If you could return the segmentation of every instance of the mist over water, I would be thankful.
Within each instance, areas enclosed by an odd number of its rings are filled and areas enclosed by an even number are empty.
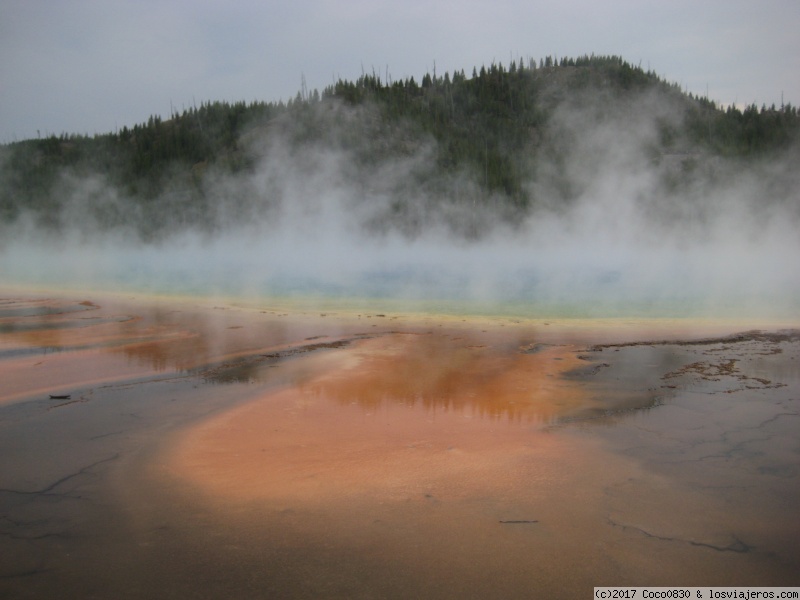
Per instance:
[[[659,125],[680,119],[665,103],[644,96],[638,106],[590,113],[565,105],[543,134],[549,139],[532,159],[528,190],[534,202],[528,210],[513,210],[499,198],[481,198],[480,173],[447,172],[436,177],[436,143],[430,139],[376,125],[368,109],[338,109],[324,121],[331,127],[322,143],[299,144],[289,138],[297,133],[281,123],[252,129],[239,144],[257,166],[240,175],[207,173],[202,186],[213,221],[206,226],[184,226],[179,215],[167,213],[169,235],[144,243],[136,233],[124,193],[109,186],[102,175],[62,178],[65,201],[60,234],[48,232],[24,219],[0,230],[0,275],[3,283],[265,298],[293,296],[394,301],[418,307],[433,302],[461,310],[513,312],[529,315],[622,316],[626,315],[795,316],[800,309],[800,234],[800,187],[790,161],[748,167],[705,156],[655,154]],[[97,211],[126,215],[120,226],[100,228]],[[408,147],[402,155],[380,152],[390,142]],[[364,154],[375,157],[365,167]]]

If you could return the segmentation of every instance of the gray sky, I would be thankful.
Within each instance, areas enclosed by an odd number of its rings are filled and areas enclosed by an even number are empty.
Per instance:
[[[152,114],[169,115],[171,105],[179,110],[204,100],[285,100],[296,95],[304,75],[309,89],[322,89],[336,78],[355,79],[364,70],[390,74],[393,79],[421,76],[435,67],[438,74],[463,68],[469,76],[473,66],[530,57],[616,54],[694,92],[724,103],[780,104],[781,99],[800,105],[800,3],[796,0],[606,0],[460,0],[293,0],[0,0],[0,142],[59,133],[104,133],[145,121]]]

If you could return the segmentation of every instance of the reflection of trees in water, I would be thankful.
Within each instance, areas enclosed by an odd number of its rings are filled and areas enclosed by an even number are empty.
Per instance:
[[[183,371],[190,369],[200,360],[208,356],[207,344],[197,329],[188,324],[179,322],[176,317],[177,311],[164,309],[159,307],[154,307],[120,325],[116,332],[117,342],[113,350],[122,354],[131,362],[160,371],[174,370]]]
[[[202,336],[188,332],[183,332],[181,336],[164,337],[127,344],[118,349],[130,360],[138,364],[150,367],[157,371],[165,371],[169,370],[186,371],[204,362],[209,356],[208,347]],[[154,332],[154,336],[159,335]]]
[[[497,347],[482,346],[464,338],[451,338],[435,335],[397,337],[397,344],[387,350],[368,351],[357,368],[316,380],[305,389],[312,394],[331,399],[342,405],[356,404],[371,411],[388,404],[424,407],[428,411],[449,411],[466,412],[483,417],[541,421],[549,422],[570,406],[559,402],[543,385],[548,358],[523,354],[515,350],[500,351]]]
[[[215,361],[224,361],[226,357],[240,354],[249,347],[257,351],[267,346],[286,343],[288,332],[287,325],[273,322],[245,327],[239,325],[236,318],[218,314],[212,316],[162,309],[157,307],[146,313],[126,334],[139,339],[119,349],[130,359],[159,371],[173,370],[186,371],[208,366]],[[222,382],[249,381],[254,378],[261,365],[250,356],[231,360],[226,366],[234,369],[224,377],[216,380]]]

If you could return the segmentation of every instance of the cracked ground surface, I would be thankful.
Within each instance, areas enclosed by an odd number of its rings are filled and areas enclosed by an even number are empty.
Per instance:
[[[657,407],[628,418],[614,418],[614,428],[596,430],[621,454],[637,461],[645,470],[638,476],[615,482],[605,488],[609,524],[629,537],[671,548],[695,548],[729,554],[746,555],[758,562],[772,562],[799,569],[800,518],[792,514],[800,496],[800,395],[798,389],[800,358],[796,329],[768,336],[760,332],[682,343],[642,343],[596,348],[592,359],[612,362],[612,366],[601,373],[608,381],[594,381],[600,394],[608,383],[626,375],[625,365],[646,363],[658,367],[642,384],[658,397]],[[648,510],[658,504],[660,511]]]
[[[800,341],[795,331],[695,328],[678,324],[641,327],[408,319],[395,315],[290,315],[284,310],[247,311],[229,307],[127,304],[90,299],[17,298],[0,304],[0,596],[9,598],[274,597],[530,597],[532,590],[552,598],[579,598],[595,585],[800,585],[800,521],[796,513],[800,498]]]

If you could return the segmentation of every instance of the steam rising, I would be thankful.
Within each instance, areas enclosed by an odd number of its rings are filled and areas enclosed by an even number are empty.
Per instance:
[[[665,124],[680,126],[678,112],[662,100],[642,95],[635,106],[608,108],[597,102],[592,112],[566,105],[541,135],[548,140],[531,159],[530,191],[535,203],[527,211],[513,210],[501,200],[481,197],[479,173],[450,173],[435,177],[436,142],[411,131],[387,130],[367,108],[324,107],[328,130],[322,142],[299,143],[290,123],[273,123],[251,130],[240,143],[257,167],[246,174],[205,173],[204,190],[213,220],[207,226],[186,228],[178,214],[170,227],[175,232],[156,242],[143,243],[129,225],[137,219],[123,193],[110,187],[101,175],[78,177],[65,173],[62,188],[69,200],[62,216],[64,235],[51,236],[25,220],[1,232],[0,267],[3,282],[259,297],[297,295],[446,302],[469,310],[513,310],[528,315],[731,314],[796,316],[800,307],[800,234],[800,187],[788,161],[750,168],[703,156],[658,154],[654,149]],[[116,217],[118,226],[100,228],[98,215]],[[402,153],[384,151],[388,147],[405,149]]]

